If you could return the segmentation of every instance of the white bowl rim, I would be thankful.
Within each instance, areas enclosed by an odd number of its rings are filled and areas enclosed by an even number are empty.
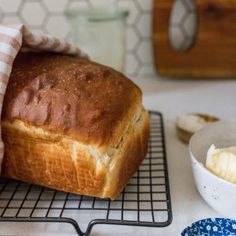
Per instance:
[[[204,133],[208,130],[214,128],[219,124],[227,124],[231,123],[236,125],[236,120],[234,121],[218,121],[213,123],[204,128],[200,129],[200,130],[193,134],[189,142],[189,150],[191,158],[196,162],[199,167],[209,175],[219,181],[229,186],[233,186],[231,187],[236,188],[236,184],[232,183],[231,182],[219,177],[213,173],[205,167],[205,163],[202,163],[196,159],[197,158],[193,155],[192,148],[192,143],[195,137],[196,138],[200,133]]]

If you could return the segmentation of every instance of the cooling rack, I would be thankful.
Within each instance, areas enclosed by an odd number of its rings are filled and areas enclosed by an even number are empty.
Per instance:
[[[86,236],[90,234],[94,225],[99,224],[128,225],[132,226],[163,227],[169,225],[172,220],[171,200],[168,176],[168,169],[166,156],[163,119],[162,114],[158,112],[150,112],[151,130],[147,156],[136,173],[118,198],[114,201],[107,199],[101,199],[71,194],[50,189],[13,180],[0,178],[0,222],[43,222],[66,223],[72,224],[79,236]],[[79,221],[75,216],[80,214],[92,216],[85,228],[84,232],[82,232]]]

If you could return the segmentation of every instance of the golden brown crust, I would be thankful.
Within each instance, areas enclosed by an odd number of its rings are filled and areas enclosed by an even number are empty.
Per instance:
[[[65,191],[93,196],[115,198],[124,187],[146,155],[149,131],[149,122],[148,115],[141,103],[141,90],[124,76],[110,68],[82,59],[50,53],[39,54],[35,53],[20,54],[14,64],[13,70],[4,100],[2,119],[2,135],[5,146],[5,153],[2,168],[2,175],[8,177]]]
[[[149,132],[149,121],[147,112],[143,110],[141,117],[134,125],[130,127],[128,133],[124,136],[124,141],[116,151],[108,165],[101,162],[96,156],[92,156],[88,146],[80,143],[69,136],[59,135],[53,134],[36,127],[29,126],[24,122],[17,120],[13,122],[2,122],[3,138],[5,145],[5,156],[3,161],[2,174],[4,176],[58,189],[70,192],[99,197],[115,199],[120,192],[137,169],[139,165],[146,155]]]
[[[37,126],[51,132],[70,136],[79,141],[86,144],[92,144],[100,147],[101,152],[105,151],[107,146],[112,146],[116,145],[125,129],[127,129],[128,121],[132,122],[136,112],[141,103],[141,91],[129,80],[121,74],[108,67],[97,64],[96,63],[74,57],[50,53],[21,53],[15,60],[10,80],[4,100],[2,120],[9,121],[16,119],[22,120],[29,125]]]
[[[139,166],[145,157],[147,152],[150,127],[149,124],[149,116],[147,112],[143,110],[141,119],[136,123],[127,136],[127,139],[123,148],[121,148],[120,152],[115,159],[115,160],[110,166],[110,174],[108,179],[107,177],[107,182],[104,191],[104,195],[107,196],[114,200],[117,196],[123,189],[133,175],[137,170]]]

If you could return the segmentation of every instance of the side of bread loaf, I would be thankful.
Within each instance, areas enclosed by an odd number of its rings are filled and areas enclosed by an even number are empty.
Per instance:
[[[149,132],[149,123],[148,114],[144,109],[141,103],[141,91],[129,80],[119,73],[107,67],[88,61],[72,57],[48,53],[42,55],[35,53],[24,53],[16,59],[10,81],[4,101],[2,120],[2,134],[5,145],[5,153],[2,168],[2,175],[8,177],[65,191],[93,196],[115,198],[124,187],[146,155]]]

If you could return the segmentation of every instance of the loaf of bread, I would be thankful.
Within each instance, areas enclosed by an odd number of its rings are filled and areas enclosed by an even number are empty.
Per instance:
[[[87,60],[69,56],[50,53],[35,53],[22,53],[18,55],[13,65],[13,69],[4,99],[2,118],[2,136],[5,146],[5,152],[2,167],[3,176],[56,189],[79,194],[115,199],[125,186],[145,157],[147,151],[149,132],[149,117],[142,105],[142,94],[139,88],[122,74],[110,68]]]

